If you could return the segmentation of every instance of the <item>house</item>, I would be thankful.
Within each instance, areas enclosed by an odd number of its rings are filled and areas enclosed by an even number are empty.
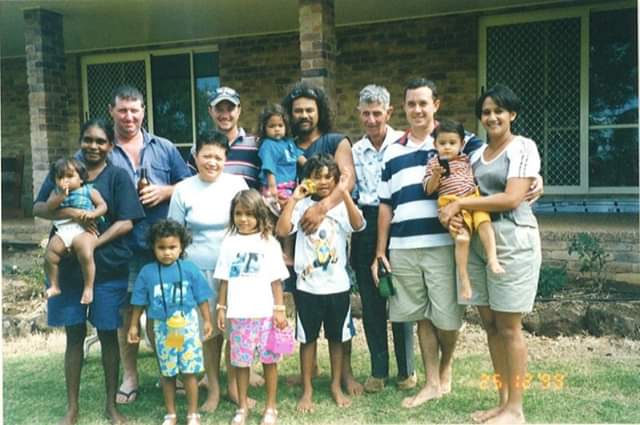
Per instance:
[[[106,114],[108,94],[113,86],[125,82],[138,86],[147,97],[146,125],[151,131],[172,140],[186,153],[199,131],[211,125],[206,112],[207,92],[221,84],[236,88],[242,96],[242,126],[253,130],[260,110],[266,103],[281,100],[288,86],[302,78],[321,84],[335,101],[335,127],[355,139],[360,133],[355,109],[358,90],[367,83],[383,84],[390,90],[396,112],[391,124],[401,129],[405,123],[401,112],[403,85],[410,77],[427,76],[436,82],[443,96],[439,114],[460,120],[468,129],[482,133],[473,112],[474,101],[484,88],[499,82],[509,85],[522,97],[524,108],[515,130],[536,140],[542,156],[546,195],[535,207],[561,223],[592,222],[621,227],[628,236],[624,270],[640,272],[638,248],[638,55],[637,6],[635,1],[548,0],[405,0],[393,2],[382,0],[215,0],[139,0],[135,1],[31,0],[0,3],[3,208],[29,216],[33,195],[44,178],[50,160],[76,149],[78,128],[86,118]]]

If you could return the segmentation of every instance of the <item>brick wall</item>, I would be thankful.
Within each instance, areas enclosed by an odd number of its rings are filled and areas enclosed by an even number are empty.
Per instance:
[[[338,50],[336,80],[337,103],[334,127],[350,136],[354,141],[362,134],[355,109],[359,90],[367,83],[383,84],[390,90],[395,111],[391,124],[398,128],[406,127],[402,106],[403,86],[410,77],[426,76],[435,80],[441,93],[442,103],[440,115],[459,119],[472,130],[476,129],[473,107],[477,84],[477,29],[475,16],[464,15],[341,27],[336,30]],[[292,84],[300,79],[300,41],[297,33],[227,39],[218,42],[221,83],[234,87],[241,93],[243,110],[241,126],[255,131],[259,112],[268,102],[279,102]],[[2,60],[2,143],[3,155],[24,150],[26,160],[23,193],[24,205],[30,206],[32,202],[31,188],[32,180],[26,72],[24,58]],[[72,151],[76,148],[77,134],[81,119],[82,104],[80,86],[79,57],[68,54],[65,58],[65,91],[62,97],[66,110],[61,126],[67,130],[68,136],[63,144],[49,154],[54,156]]]
[[[3,59],[0,64],[2,94],[1,98],[2,122],[0,137],[2,141],[2,156],[6,157],[20,154],[24,156],[24,168],[22,194],[22,204],[25,215],[30,215],[33,197],[32,165],[30,143],[30,128],[26,66],[25,57],[20,58]],[[68,55],[65,58],[65,71],[66,91],[62,98],[66,105],[66,110],[61,125],[66,131],[67,136],[62,146],[58,146],[52,151],[52,155],[64,155],[74,152],[77,148],[78,132],[80,127],[82,103],[78,56]]]
[[[2,60],[0,69],[2,93],[0,98],[1,116],[2,123],[0,137],[2,141],[2,157],[11,157],[19,155],[24,156],[24,170],[22,186],[22,206],[28,206],[25,213],[29,213],[32,200],[31,189],[32,185],[31,174],[30,124],[28,110],[28,95],[25,58],[13,58],[12,59]]]
[[[404,84],[411,78],[425,76],[434,80],[439,88],[442,101],[439,115],[459,120],[472,131],[477,131],[477,122],[473,112],[477,89],[477,18],[471,15],[464,15],[381,23],[337,28],[337,53],[335,129],[347,134],[355,141],[361,134],[356,108],[359,90],[367,84],[374,83],[386,86],[390,91],[395,112],[391,124],[398,128],[406,128],[406,122],[402,108]],[[300,55],[298,34],[291,34],[230,39],[219,43],[220,77],[222,84],[233,87],[241,93],[243,110],[241,121],[242,127],[255,129],[259,112],[266,103],[280,101],[286,92],[289,85],[300,79]]]
[[[637,228],[631,227],[625,231],[609,232],[605,224],[601,231],[592,231],[586,232],[599,241],[600,245],[607,254],[607,273],[640,273],[640,240]],[[543,262],[551,264],[567,264],[567,270],[576,275],[579,271],[578,254],[569,255],[568,251],[571,241],[578,232],[547,231],[541,230]]]
[[[232,87],[241,94],[242,113],[239,124],[247,130],[255,131],[258,126],[258,116],[263,107],[269,103],[280,102],[290,86],[300,79],[300,66],[299,39],[297,33],[255,37],[247,37],[224,40],[219,43],[219,67],[221,84]]]
[[[373,83],[386,86],[390,90],[392,103],[395,111],[390,124],[399,129],[405,129],[406,123],[402,109],[404,84],[411,78],[426,77],[435,81],[441,96],[441,106],[438,115],[457,119],[472,131],[477,129],[473,111],[477,90],[477,17],[472,14],[382,23],[337,28],[338,47],[337,68],[337,107],[336,128],[352,136],[361,135],[356,111],[358,92],[366,84]]]

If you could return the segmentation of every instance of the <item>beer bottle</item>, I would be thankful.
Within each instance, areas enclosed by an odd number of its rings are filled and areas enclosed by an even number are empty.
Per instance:
[[[140,176],[137,185],[138,192],[139,192],[144,188],[150,185],[150,183],[146,167],[141,167],[140,170]]]
[[[391,276],[384,263],[381,257],[377,258],[378,274],[378,280],[379,278],[378,288],[380,295],[385,298],[395,295],[395,291],[392,283]]]

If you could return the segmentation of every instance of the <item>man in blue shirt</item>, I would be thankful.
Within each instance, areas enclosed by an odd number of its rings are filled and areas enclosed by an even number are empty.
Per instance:
[[[141,169],[145,167],[150,184],[139,191],[139,199],[144,208],[146,217],[135,224],[130,242],[133,253],[129,266],[129,291],[132,291],[134,281],[141,268],[153,259],[146,241],[147,230],[158,220],[166,218],[170,199],[176,183],[191,175],[187,166],[174,144],[168,140],[151,134],[142,128],[145,111],[144,99],[140,91],[134,87],[125,85],[115,88],[110,98],[109,113],[113,119],[116,143],[109,158],[111,163],[124,169],[137,187]],[[123,310],[123,326],[119,331],[120,350],[123,367],[123,381],[116,397],[116,403],[125,404],[135,401],[138,391],[137,357],[138,345],[127,344],[127,332],[130,322],[132,310],[130,305]]]

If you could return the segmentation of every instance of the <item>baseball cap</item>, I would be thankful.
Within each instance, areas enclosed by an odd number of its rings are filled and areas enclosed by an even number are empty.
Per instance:
[[[238,93],[233,89],[229,87],[219,87],[210,95],[208,99],[208,103],[212,106],[214,106],[221,102],[225,100],[230,102],[237,106],[240,104],[240,97]]]

